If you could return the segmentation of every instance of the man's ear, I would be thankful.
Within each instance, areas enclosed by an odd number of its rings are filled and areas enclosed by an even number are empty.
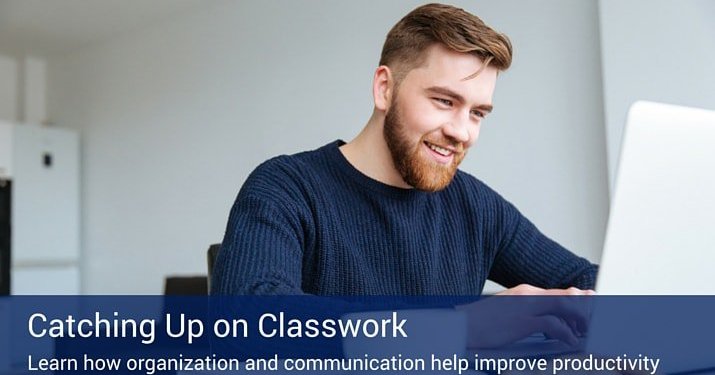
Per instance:
[[[375,107],[378,110],[385,112],[391,106],[392,92],[394,88],[394,81],[392,73],[389,67],[382,65],[377,68],[374,75],[373,86],[373,95]]]

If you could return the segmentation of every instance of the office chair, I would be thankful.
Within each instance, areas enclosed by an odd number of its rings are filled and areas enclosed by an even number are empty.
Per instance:
[[[185,296],[194,296],[207,295],[208,289],[208,281],[206,276],[168,276],[165,278],[164,291],[164,295]]]
[[[220,249],[221,244],[211,244],[208,249],[207,254],[208,276],[169,276],[165,278],[164,295],[203,295],[210,294],[210,282],[214,263],[217,255]]]

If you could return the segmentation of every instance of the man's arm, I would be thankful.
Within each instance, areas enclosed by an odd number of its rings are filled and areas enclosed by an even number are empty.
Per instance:
[[[212,279],[212,294],[227,295],[289,295],[304,294],[301,288],[302,276],[302,260],[306,239],[301,217],[301,210],[292,196],[293,189],[280,181],[288,181],[284,172],[283,164],[273,161],[269,161],[258,167],[245,182],[231,210],[221,249],[216,259]]]
[[[521,284],[529,284],[540,288],[551,289],[566,289],[572,287],[583,289],[594,289],[598,267],[587,260],[574,254],[543,234],[511,204],[499,197],[501,201],[499,217],[500,242],[489,277],[492,280],[508,288],[516,287]]]

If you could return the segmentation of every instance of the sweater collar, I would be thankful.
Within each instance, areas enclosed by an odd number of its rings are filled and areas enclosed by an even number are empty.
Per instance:
[[[347,177],[353,182],[374,192],[397,199],[410,199],[431,194],[439,194],[437,193],[431,193],[412,188],[402,188],[389,185],[374,179],[364,174],[352,165],[338,148],[346,143],[342,140],[337,140],[322,147],[329,161],[339,172]]]

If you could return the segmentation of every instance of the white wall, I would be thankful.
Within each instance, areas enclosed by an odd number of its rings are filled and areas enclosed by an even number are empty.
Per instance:
[[[0,120],[11,122],[18,122],[34,124],[44,124],[46,120],[46,62],[43,58],[30,57],[18,58],[14,56],[8,56],[0,55]]]
[[[205,247],[222,239],[228,211],[243,180],[257,164],[274,155],[315,148],[335,139],[351,139],[363,126],[372,109],[370,86],[384,36],[392,25],[420,2],[350,2],[312,1],[290,2],[274,1],[232,2],[127,35],[73,54],[48,59],[48,116],[60,125],[80,129],[83,136],[83,284],[86,293],[159,293],[166,273],[205,273]],[[513,68],[500,78],[495,99],[496,111],[488,121],[477,146],[464,163],[464,169],[480,177],[519,206],[545,232],[577,252],[597,261],[600,252],[607,211],[606,161],[601,98],[597,6],[595,1],[552,0],[547,2],[494,1],[456,2],[512,37],[516,52]]]
[[[46,61],[42,59],[30,57],[24,58],[24,77],[23,116],[22,121],[32,124],[43,124],[47,121],[46,112],[46,84],[47,80],[46,75]]]
[[[599,4],[603,67],[603,73],[609,170],[610,180],[613,185],[627,111],[631,104],[637,100],[642,99],[711,109],[715,109],[715,75],[713,71],[715,64],[715,2],[708,0],[675,1],[671,0],[600,0]]]
[[[17,121],[17,110],[18,66],[17,61],[13,58],[0,55],[0,120],[11,121]]]

